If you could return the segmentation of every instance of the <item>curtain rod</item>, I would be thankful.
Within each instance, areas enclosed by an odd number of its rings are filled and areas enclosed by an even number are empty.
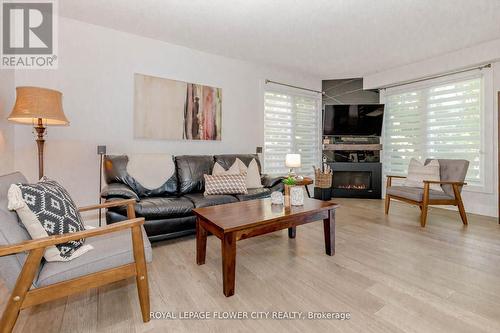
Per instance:
[[[305,88],[297,86],[284,83],[273,81],[268,79],[264,79],[266,84],[271,83],[279,85],[285,86],[302,90],[318,93],[323,95],[326,92],[307,88]]]
[[[445,73],[431,76],[423,77],[419,79],[406,81],[396,84],[385,86],[378,89],[380,90],[384,90],[390,88],[402,86],[434,79],[444,77],[451,75],[463,73],[476,70],[481,70],[485,68],[491,68],[491,63],[487,63],[489,64],[486,64],[474,67]]]

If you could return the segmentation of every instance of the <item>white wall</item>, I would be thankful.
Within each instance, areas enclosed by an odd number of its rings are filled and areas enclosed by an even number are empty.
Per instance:
[[[12,172],[14,169],[14,126],[6,120],[11,111],[15,100],[15,78],[13,70],[0,70],[0,175]]]
[[[78,204],[95,203],[98,199],[98,158],[95,147],[99,144],[107,145],[109,153],[155,153],[174,154],[254,153],[256,146],[263,146],[263,82],[265,78],[293,83],[315,89],[321,89],[321,79],[278,68],[262,66],[210,54],[69,19],[61,18],[59,28],[59,70],[30,70],[16,71],[15,85],[33,85],[57,89],[63,92],[63,108],[71,123],[69,127],[49,127],[46,145],[45,171],[47,175],[61,181],[73,195]],[[134,140],[133,135],[133,73],[140,73],[172,79],[221,87],[223,91],[222,122],[222,142],[212,142]],[[36,148],[30,127],[17,126],[15,133],[15,168],[25,173],[30,180],[35,180],[37,175]]]
[[[486,63],[492,63],[493,80],[490,97],[492,100],[486,101],[486,106],[485,110],[493,119],[494,134],[487,141],[488,144],[493,146],[493,154],[486,162],[490,170],[491,176],[489,180],[494,184],[492,193],[481,193],[469,191],[465,188],[463,194],[465,207],[468,212],[491,216],[498,216],[498,189],[496,184],[498,184],[498,159],[497,155],[498,137],[498,107],[497,92],[500,91],[500,39],[477,45],[473,47],[461,50],[405,66],[392,69],[387,71],[375,73],[364,77],[364,89],[372,89],[382,87],[397,83],[419,78],[443,73]]]

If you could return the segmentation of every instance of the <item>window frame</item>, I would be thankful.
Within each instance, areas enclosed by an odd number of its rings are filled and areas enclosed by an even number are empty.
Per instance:
[[[432,79],[421,82],[380,90],[380,99],[381,103],[385,104],[388,95],[400,94],[419,90],[428,89],[434,86],[477,78],[482,78],[482,83],[481,90],[482,94],[481,99],[482,103],[481,114],[481,127],[480,131],[481,139],[480,147],[481,165],[484,175],[482,180],[482,184],[471,184],[464,187],[464,191],[469,192],[487,193],[490,194],[494,192],[494,144],[490,144],[494,139],[494,122],[495,118],[494,111],[493,84],[493,71],[487,67],[482,69],[464,73],[448,75],[441,78]],[[381,138],[382,144],[385,137],[385,120]],[[384,176],[388,173],[383,171]],[[388,113],[384,113],[384,118],[387,114]]]

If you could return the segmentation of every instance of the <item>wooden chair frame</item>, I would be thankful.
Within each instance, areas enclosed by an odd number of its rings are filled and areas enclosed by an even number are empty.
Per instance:
[[[28,252],[27,258],[8,301],[0,321],[0,333],[10,333],[13,329],[21,310],[36,305],[44,303],[76,293],[82,292],[91,288],[95,288],[134,276],[136,280],[143,321],[147,323],[150,319],[150,310],[149,289],[142,231],[141,227],[144,223],[144,218],[135,218],[135,199],[129,199],[109,202],[97,205],[79,208],[81,212],[119,206],[127,206],[127,212],[128,220],[98,228],[26,241],[14,245],[0,246],[0,256],[10,255],[22,252]],[[39,288],[30,289],[41,262],[46,247],[79,239],[93,237],[119,231],[131,229],[134,259],[133,263],[102,271]]]
[[[462,186],[466,185],[466,183],[458,181],[436,181],[424,180],[424,188],[422,201],[416,201],[402,197],[386,194],[385,201],[385,214],[389,214],[390,202],[391,199],[401,201],[419,206],[421,210],[421,214],[420,221],[421,227],[425,227],[427,219],[428,209],[428,205],[453,205],[458,207],[461,218],[464,225],[468,225],[467,218],[462,199],[460,191]],[[452,186],[454,194],[454,199],[439,199],[431,200],[429,193],[431,184],[444,184]],[[387,175],[387,181],[386,188],[392,187],[392,178],[404,179],[407,177],[403,176]]]

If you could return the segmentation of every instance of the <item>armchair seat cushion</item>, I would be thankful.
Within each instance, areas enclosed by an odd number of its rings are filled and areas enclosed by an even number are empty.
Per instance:
[[[392,186],[387,188],[386,193],[390,195],[404,198],[419,202],[423,200],[423,188],[400,186]],[[429,196],[430,200],[452,200],[455,198],[442,191],[429,190]]]
[[[131,230],[126,230],[96,237],[88,238],[86,242],[94,247],[94,250],[86,253],[77,258],[67,262],[47,262],[42,266],[35,284],[36,287],[41,287],[105,270],[132,263],[134,262]],[[150,243],[143,228],[142,232],[145,250],[146,262],[152,262],[152,252]]]
[[[248,193],[246,194],[240,194],[236,195],[239,201],[244,201],[249,200],[266,198],[270,196],[271,194],[271,190],[267,188],[255,188],[251,189],[248,189]]]

